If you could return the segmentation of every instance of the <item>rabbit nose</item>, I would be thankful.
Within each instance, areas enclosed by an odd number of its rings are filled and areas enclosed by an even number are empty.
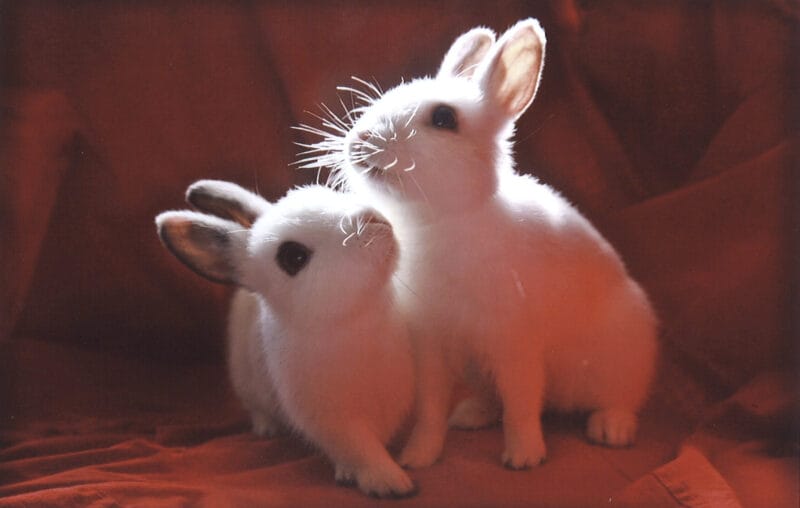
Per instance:
[[[354,134],[349,143],[351,150],[360,150],[366,147],[371,146],[371,140],[374,138],[369,130],[365,130],[363,131],[358,131]]]
[[[374,209],[368,208],[359,211],[354,214],[351,219],[357,224],[357,236],[367,231],[367,227],[370,227],[370,231],[375,232],[375,228],[392,230],[391,224],[386,217]]]

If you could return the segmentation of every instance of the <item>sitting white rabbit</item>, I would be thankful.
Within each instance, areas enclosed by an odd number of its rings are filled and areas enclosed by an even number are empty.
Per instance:
[[[513,470],[538,465],[547,455],[539,421],[544,404],[557,410],[591,410],[586,431],[590,440],[616,447],[632,444],[637,426],[637,412],[648,394],[657,351],[656,318],[646,295],[628,273],[615,250],[579,212],[549,186],[515,172],[511,151],[515,120],[528,108],[537,90],[544,59],[545,35],[536,19],[526,19],[507,30],[496,43],[493,31],[477,27],[458,38],[445,56],[437,76],[404,83],[381,95],[346,88],[365,102],[342,120],[327,122],[332,132],[305,128],[326,138],[311,147],[305,168],[334,164],[333,179],[366,199],[393,223],[401,248],[397,285],[409,314],[417,371],[417,423],[399,462],[412,468],[430,465],[440,456],[446,434],[453,382],[469,365],[479,368],[491,382],[483,395],[462,401],[450,419],[451,426],[480,427],[498,420],[499,408],[490,395],[496,390],[501,402],[505,444],[502,462]]]
[[[364,493],[382,497],[412,495],[417,490],[411,480],[384,448],[406,418],[414,395],[412,355],[405,321],[398,315],[391,278],[396,267],[398,249],[390,224],[375,210],[354,203],[351,197],[322,186],[310,186],[292,190],[274,205],[232,183],[202,180],[189,188],[186,199],[203,213],[171,210],[155,218],[162,241],[173,254],[200,275],[215,281],[239,285],[229,317],[229,370],[236,392],[251,415],[255,432],[270,435],[282,425],[288,425],[317,445],[333,460],[338,482],[355,482]]]

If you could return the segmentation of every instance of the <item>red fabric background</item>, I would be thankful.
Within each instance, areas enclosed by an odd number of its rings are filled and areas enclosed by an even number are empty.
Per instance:
[[[422,494],[401,504],[590,506],[613,498],[629,505],[677,498],[667,479],[698,471],[710,489],[719,478],[734,502],[772,507],[797,498],[795,382],[765,383],[754,403],[726,413],[737,390],[775,370],[796,374],[797,291],[796,218],[798,142],[797,7],[792,1],[637,2],[630,0],[478,3],[454,0],[434,3],[256,2],[0,2],[0,150],[0,506],[22,503],[82,504],[371,504],[352,490],[334,487],[330,466],[296,439],[255,440],[228,389],[222,361],[222,335],[228,290],[203,281],[174,260],[158,242],[152,220],[158,211],[181,207],[185,186],[199,178],[231,179],[272,199],[315,176],[289,168],[303,136],[289,127],[313,120],[316,103],[337,104],[335,87],[358,75],[389,87],[405,78],[431,73],[456,35],[480,23],[500,31],[522,17],[539,16],[548,33],[548,53],[541,93],[519,124],[516,148],[519,168],[555,185],[606,233],[653,298],[662,321],[662,365],[637,448],[613,451],[585,444],[578,419],[557,418],[547,421],[550,462],[534,472],[515,474],[499,468],[500,430],[451,434],[442,464],[414,474]],[[722,449],[698,444],[700,455],[679,453],[685,438],[717,443],[716,428],[727,428]],[[791,445],[775,459],[775,441]]]

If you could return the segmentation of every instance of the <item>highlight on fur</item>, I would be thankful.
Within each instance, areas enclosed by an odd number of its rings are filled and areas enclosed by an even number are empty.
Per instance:
[[[228,327],[228,367],[233,387],[251,418],[255,434],[270,436],[288,428],[296,431],[322,449],[334,462],[336,482],[356,484],[364,493],[380,497],[412,496],[417,490],[407,473],[392,459],[385,447],[403,422],[412,403],[414,388],[413,367],[406,323],[398,311],[392,279],[396,266],[398,249],[391,225],[379,212],[348,195],[317,185],[294,189],[274,205],[232,183],[204,180],[189,187],[186,200],[201,211],[166,211],[156,218],[160,238],[173,254],[195,272],[211,280],[239,286],[231,306]]]
[[[322,127],[297,127],[322,139],[306,146],[300,168],[331,168],[330,185],[345,188],[366,200],[393,222],[401,252],[396,283],[401,305],[409,317],[417,369],[417,423],[399,461],[409,467],[429,466],[440,456],[448,425],[476,428],[502,419],[506,446],[501,459],[511,469],[537,466],[547,455],[539,417],[544,407],[591,412],[586,431],[590,440],[610,446],[628,446],[634,441],[638,410],[644,402],[653,373],[656,353],[656,317],[645,293],[628,274],[618,254],[583,215],[552,188],[515,171],[511,148],[515,122],[527,109],[536,95],[545,62],[546,34],[536,19],[525,19],[498,36],[482,26],[457,37],[435,76],[404,82],[386,92],[360,79],[358,87],[340,87],[351,96],[352,105],[341,118],[323,106]],[[452,415],[447,414],[454,382],[467,371],[477,395],[459,404]]]

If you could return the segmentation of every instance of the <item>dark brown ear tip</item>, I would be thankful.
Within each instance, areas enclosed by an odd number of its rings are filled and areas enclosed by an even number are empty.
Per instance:
[[[186,192],[185,198],[188,203],[198,211],[236,222],[246,228],[250,228],[262,211],[256,202],[259,198],[236,184],[229,182],[214,180],[201,180],[190,185]]]
[[[211,193],[206,182],[207,181],[198,181],[189,186],[185,194],[185,201],[196,209],[202,211],[204,205],[208,202]]]
[[[168,225],[164,224],[157,224],[157,233],[161,242],[166,247],[171,250],[170,245],[171,245],[168,233]]]
[[[155,221],[157,232],[160,238],[165,244],[169,241],[168,236],[168,230],[174,227],[177,219],[176,212],[164,212],[159,214],[155,217]]]
[[[186,197],[187,201],[192,198],[192,196],[199,194],[208,193],[209,181],[207,180],[199,180],[194,182],[187,187],[186,193]]]

